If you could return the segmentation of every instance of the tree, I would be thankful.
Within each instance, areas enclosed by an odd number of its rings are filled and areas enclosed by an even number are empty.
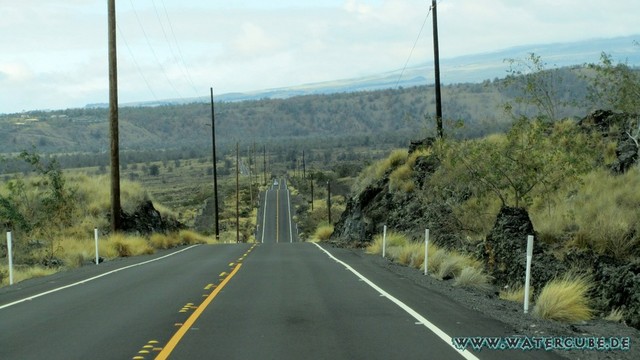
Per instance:
[[[29,186],[35,186],[37,191],[27,190],[27,185],[22,178],[16,177],[7,183],[8,196],[0,195],[0,219],[6,228],[25,231],[28,236],[44,237],[48,245],[47,252],[47,264],[52,264],[52,260],[60,245],[53,236],[63,228],[70,226],[75,216],[77,199],[76,189],[68,187],[60,167],[55,159],[45,164],[38,154],[24,151],[17,157],[28,164],[41,178],[30,182]]]
[[[538,117],[546,118],[549,121],[556,121],[559,108],[568,104],[560,95],[560,88],[562,84],[562,78],[559,74],[557,69],[548,69],[547,63],[542,60],[542,58],[534,53],[530,53],[525,59],[506,59],[505,61],[509,64],[508,75],[504,81],[503,86],[508,89],[515,92],[515,102],[522,105],[535,108]],[[505,110],[509,113],[513,113],[513,104],[505,103]],[[516,116],[525,116],[527,109],[525,108],[525,114],[514,114]]]
[[[158,176],[160,172],[159,167],[158,165],[154,164],[152,165],[150,165],[148,169],[149,169],[149,175],[152,176]]]
[[[640,70],[630,68],[627,63],[619,63],[615,64],[611,55],[602,52],[599,64],[589,64],[589,68],[595,71],[591,86],[589,90],[589,97],[592,102],[598,106],[613,110],[622,111],[631,114],[640,114]]]
[[[595,71],[589,91],[589,98],[597,106],[616,111],[622,111],[631,115],[622,129],[635,144],[640,151],[640,70],[629,67],[627,63],[619,63],[615,64],[610,54],[602,52],[599,64],[590,64],[589,68]],[[636,46],[640,46],[636,41]]]
[[[448,150],[453,158],[452,164],[456,166],[461,165],[466,169],[465,174],[479,196],[492,193],[499,198],[503,206],[528,207],[535,195],[546,197],[564,184],[579,181],[579,176],[589,170],[591,156],[586,136],[580,133],[575,125],[569,121],[552,124],[542,120],[531,121],[527,118],[523,117],[516,121],[505,137],[494,137],[490,139],[460,142],[457,147]]]

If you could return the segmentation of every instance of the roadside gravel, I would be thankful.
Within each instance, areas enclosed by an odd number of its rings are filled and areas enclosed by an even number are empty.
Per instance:
[[[640,359],[640,330],[618,323],[597,318],[585,322],[570,324],[536,318],[530,314],[524,314],[523,304],[503,300],[498,297],[499,289],[495,287],[488,291],[483,291],[452,286],[452,281],[442,281],[430,276],[424,276],[421,271],[395,263],[382,257],[367,254],[361,249],[350,249],[360,256],[367,258],[378,265],[399,276],[413,281],[416,285],[424,288],[426,292],[436,292],[447,296],[467,308],[481,312],[504,323],[513,329],[513,335],[525,335],[531,337],[602,337],[606,338],[617,337],[629,337],[631,346],[629,351],[601,351],[591,350],[573,351],[555,350],[559,355],[571,359],[610,359],[633,360]]]

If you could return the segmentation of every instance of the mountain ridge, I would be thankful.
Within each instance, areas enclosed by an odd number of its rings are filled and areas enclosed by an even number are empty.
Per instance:
[[[610,54],[614,60],[626,62],[631,66],[640,66],[640,34],[636,35],[611,38],[604,38],[570,42],[523,45],[487,52],[441,59],[441,80],[444,85],[460,83],[476,83],[506,76],[507,65],[504,59],[522,59],[532,52],[538,55],[551,67],[560,67],[573,66],[599,62],[602,52]],[[284,99],[296,96],[379,90],[433,84],[432,76],[434,71],[433,61],[410,66],[403,70],[399,69],[366,76],[268,89],[245,92],[236,92],[217,95],[214,100],[224,102],[233,102],[268,99]],[[122,104],[127,107],[175,105],[193,103],[210,102],[209,96],[183,99],[170,99],[158,101],[146,101]],[[108,107],[108,104],[88,104],[85,108],[97,108]]]

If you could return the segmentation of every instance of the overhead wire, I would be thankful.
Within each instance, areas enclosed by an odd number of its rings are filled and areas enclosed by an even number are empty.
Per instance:
[[[196,94],[198,94],[197,88],[193,81],[186,62],[181,48],[176,36],[170,17],[165,4],[164,0],[161,0],[161,2],[169,27],[171,33],[174,41],[176,45],[177,50],[187,75],[187,79]]]
[[[395,88],[397,88],[400,81],[406,69],[414,51],[420,38],[432,10],[432,9],[431,5],[427,14],[423,22],[417,37],[415,41],[407,59],[403,67],[394,87]]]
[[[186,65],[182,60],[182,64],[179,58],[174,50],[174,46],[169,39],[159,11],[157,6],[155,0],[151,0],[154,10],[162,31],[165,40],[169,48],[171,55],[172,59],[180,70],[183,76],[191,86],[196,94],[197,96],[197,92],[190,79]],[[166,6],[165,8],[165,12],[168,24],[172,28],[170,20],[166,11]],[[174,34],[174,40],[175,38],[175,32]],[[177,40],[176,43],[177,46]]]
[[[130,0],[131,6],[137,21],[140,27],[152,54],[160,68],[164,76],[169,84],[176,93],[180,99],[184,100],[184,99],[176,87],[171,80],[166,71],[164,67],[160,61],[151,43],[144,27],[141,21],[137,11],[135,8],[132,0]]]
[[[141,69],[136,59],[134,54],[129,45],[124,34],[119,25],[120,24],[116,24],[119,34],[125,45],[140,76],[141,76],[152,95],[155,101],[158,101],[158,98],[150,85],[150,84]]]

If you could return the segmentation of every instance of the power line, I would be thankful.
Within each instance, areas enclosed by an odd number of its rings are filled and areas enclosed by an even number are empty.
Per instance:
[[[159,66],[162,72],[166,79],[169,84],[177,94],[180,99],[184,99],[171,80],[168,75],[164,67],[160,61],[150,41],[139,17],[138,13],[135,8],[132,0],[130,0],[131,6],[134,13],[137,21],[142,31],[151,52]]]
[[[394,87],[395,88],[397,88],[400,81],[405,71],[414,51],[420,38],[428,19],[431,13],[432,8],[430,7],[421,27],[418,35],[415,41],[407,59]]]
[[[167,21],[169,25],[170,30],[181,60],[187,75],[187,79],[196,94],[198,94],[197,89],[193,81],[181,49],[180,44],[177,39],[176,35],[165,4],[164,0],[161,1]]]
[[[154,92],[147,79],[141,69],[132,51],[127,42],[123,32],[120,28],[119,24],[117,24],[117,28],[120,35],[129,53],[138,72],[140,74],[152,95],[155,100],[158,101],[158,98]]]
[[[152,0],[152,4],[154,8],[155,13],[159,23],[165,40],[169,48],[173,60],[182,73],[185,80],[189,81],[188,72],[185,72],[186,68],[186,65],[181,64],[172,44],[168,36],[166,31],[157,6],[154,0]],[[171,28],[171,23],[165,8],[165,13],[167,16],[167,20]],[[197,96],[197,92],[191,81],[190,84],[196,93]]]

